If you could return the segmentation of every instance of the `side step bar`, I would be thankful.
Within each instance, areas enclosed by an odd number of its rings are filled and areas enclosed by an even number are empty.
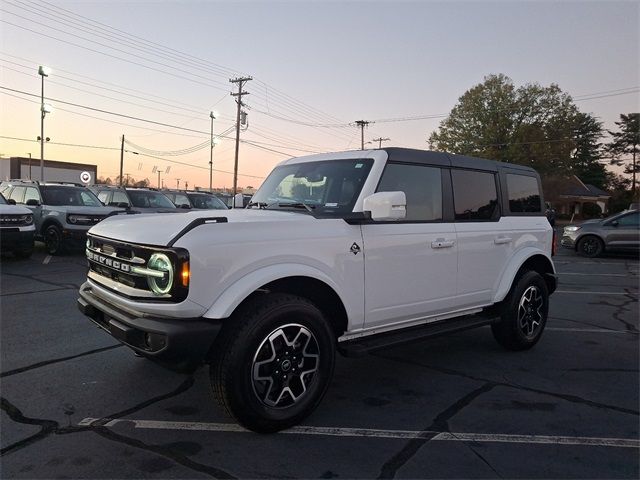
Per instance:
[[[391,331],[346,341],[338,343],[337,349],[343,355],[349,357],[357,357],[378,349],[418,341],[437,336],[485,326],[493,323],[498,320],[498,316],[488,316],[487,312],[481,314],[464,316],[459,318],[449,319],[408,328],[395,330]]]

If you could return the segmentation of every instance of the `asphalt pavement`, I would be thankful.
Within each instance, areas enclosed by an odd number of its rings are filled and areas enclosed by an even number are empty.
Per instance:
[[[356,359],[338,357],[334,379],[320,407],[301,426],[278,434],[262,435],[241,430],[211,399],[206,368],[188,376],[169,372],[124,348],[82,316],[76,308],[77,291],[87,272],[82,253],[50,258],[39,245],[33,257],[27,261],[4,257],[0,260],[0,394],[0,478],[573,478],[639,478],[639,371],[638,258],[618,255],[586,260],[565,249],[554,258],[561,282],[550,303],[550,318],[540,343],[531,351],[515,353],[500,349],[487,327],[384,350]]]

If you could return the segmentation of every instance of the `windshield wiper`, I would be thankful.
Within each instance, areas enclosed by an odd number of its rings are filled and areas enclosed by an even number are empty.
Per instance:
[[[305,208],[304,209],[313,214],[313,210],[316,208],[314,205],[310,205],[303,202],[293,202],[291,203],[278,203],[277,206],[280,207]]]

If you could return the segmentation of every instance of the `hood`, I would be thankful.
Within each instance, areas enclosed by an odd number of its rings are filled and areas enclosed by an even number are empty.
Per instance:
[[[137,212],[145,214],[152,213],[180,213],[188,211],[184,209],[172,208],[155,208],[135,207],[131,207],[131,212]]]
[[[139,244],[152,245],[166,245],[186,227],[194,221],[201,218],[226,217],[229,224],[236,223],[254,223],[258,225],[264,222],[287,222],[291,221],[304,222],[316,221],[314,217],[308,214],[301,212],[247,209],[232,209],[230,210],[208,210],[188,211],[180,215],[168,214],[151,214],[115,215],[104,220],[90,229],[88,233],[108,238]],[[217,224],[217,228],[225,228],[226,224]]]
[[[25,207],[17,205],[4,204],[0,204],[0,214],[7,215],[17,215],[32,214],[33,212],[29,209]]]

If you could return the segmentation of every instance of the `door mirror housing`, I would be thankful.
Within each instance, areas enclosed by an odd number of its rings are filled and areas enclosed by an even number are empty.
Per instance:
[[[40,206],[40,202],[36,199],[30,199],[26,201],[26,205],[29,206]],[[15,201],[13,201],[13,204],[15,204]]]
[[[236,208],[244,208],[244,201],[243,194],[239,193],[233,197],[233,207]]]
[[[401,220],[406,217],[406,196],[404,192],[399,191],[393,192],[379,192],[365,198],[363,204],[363,211],[370,212],[372,220],[377,221],[388,221]]]

